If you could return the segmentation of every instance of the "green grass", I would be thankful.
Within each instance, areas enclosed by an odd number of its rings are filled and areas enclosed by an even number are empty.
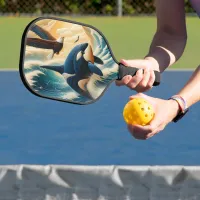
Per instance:
[[[69,19],[81,22],[92,25],[98,28],[107,38],[115,56],[118,61],[122,58],[128,59],[141,58],[145,56],[148,51],[149,46],[156,28],[156,19],[153,17],[128,17],[124,18],[108,17],[84,17],[80,18],[67,18]],[[13,68],[17,69],[19,65],[21,38],[23,32],[26,26],[33,18],[24,18],[4,17],[0,17],[0,42],[1,46],[0,61],[0,68],[13,69]],[[181,59],[174,65],[173,64],[173,68],[195,68],[200,63],[199,52],[199,40],[200,42],[199,33],[196,28],[199,24],[199,18],[187,18],[188,40],[186,49]]]

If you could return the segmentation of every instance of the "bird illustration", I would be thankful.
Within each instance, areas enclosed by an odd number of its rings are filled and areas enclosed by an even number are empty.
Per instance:
[[[53,37],[50,33],[41,27],[35,24],[31,27],[31,31],[35,32],[34,33],[40,37],[41,38],[27,38],[26,41],[26,45],[31,46],[36,48],[49,49],[53,50],[53,52],[47,57],[52,59],[54,54],[59,54],[63,47],[64,39],[64,37],[61,37],[57,39]]]

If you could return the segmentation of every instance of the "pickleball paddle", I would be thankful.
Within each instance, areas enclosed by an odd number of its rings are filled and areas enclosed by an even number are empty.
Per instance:
[[[122,64],[117,62],[105,37],[99,30],[92,26],[73,21],[61,19],[53,17],[40,17],[29,23],[24,31],[22,38],[21,46],[20,65],[19,69],[21,78],[26,88],[34,94],[40,97],[82,105],[93,103],[100,98],[114,80],[121,80],[124,76],[129,75],[134,76],[139,68],[127,67]],[[160,73],[155,71],[155,79],[154,86],[158,86],[160,83]]]

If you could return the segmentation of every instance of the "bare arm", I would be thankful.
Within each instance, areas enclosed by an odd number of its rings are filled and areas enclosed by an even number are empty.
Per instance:
[[[198,102],[199,100],[200,102],[200,64],[199,66],[194,72],[191,77],[183,88],[178,94],[179,95],[183,97],[186,101],[188,106],[189,107]]]
[[[150,125],[144,126],[142,126],[128,125],[128,129],[133,136],[137,139],[147,139],[155,135],[164,129],[177,115],[181,110],[179,105],[185,106],[182,100],[178,104],[177,101],[171,99],[169,100],[165,100],[157,98],[154,98],[141,93],[135,95],[130,97],[130,99],[133,99],[137,97],[141,97],[146,99],[150,102],[151,102],[154,107],[155,112],[154,119],[151,121]],[[188,107],[190,107],[199,101],[200,101],[200,65],[194,72],[183,88],[177,94],[184,98],[186,102]]]
[[[186,24],[185,19],[184,0],[156,0],[155,5],[156,5],[157,25],[157,30],[152,41],[149,52],[146,58],[158,63],[159,71],[162,72],[168,67],[177,61],[182,55],[184,51],[186,45],[187,37]]]
[[[126,66],[135,67],[144,70],[138,70],[136,75],[132,77],[133,76],[127,75],[121,80],[116,82],[117,86],[125,85],[131,89],[133,89],[138,92],[144,92],[151,89],[155,80],[154,70],[162,72],[168,67],[177,61],[182,55],[186,46],[187,36],[184,4],[184,0],[155,0],[157,20],[157,29],[149,49],[148,55],[145,56],[145,59],[140,59],[126,60],[122,59],[120,62]]]

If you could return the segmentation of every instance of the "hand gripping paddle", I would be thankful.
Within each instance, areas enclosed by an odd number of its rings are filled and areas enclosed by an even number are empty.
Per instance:
[[[41,17],[32,21],[26,28],[23,34],[21,47],[20,66],[20,75],[23,82],[27,89],[36,95],[45,98],[83,105],[86,104],[93,103],[99,99],[114,80],[121,80],[126,75],[130,75],[134,76],[139,68],[127,67],[117,62],[113,55],[108,43],[106,39],[101,32],[92,26],[72,21],[55,18],[45,18]],[[155,78],[154,86],[160,85],[160,73],[155,70]]]

